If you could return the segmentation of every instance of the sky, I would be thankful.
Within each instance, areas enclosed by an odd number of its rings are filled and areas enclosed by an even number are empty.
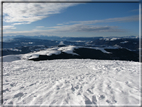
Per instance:
[[[3,6],[3,36],[14,36],[18,35],[35,36],[43,35],[50,36],[71,37],[97,37],[101,36],[106,37],[119,36],[117,37],[130,36],[139,36],[139,3],[18,3],[4,3]]]

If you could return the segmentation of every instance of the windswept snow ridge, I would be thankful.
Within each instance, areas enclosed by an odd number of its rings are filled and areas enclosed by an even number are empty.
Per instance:
[[[96,106],[140,106],[141,99],[140,95],[141,91],[140,82],[140,62],[116,61],[101,60],[79,59],[69,59],[67,60],[49,60],[36,62],[32,61],[24,60],[17,60],[10,62],[3,62],[3,101],[5,106],[41,106],[67,106],[65,105],[72,106],[89,106],[87,105]]]

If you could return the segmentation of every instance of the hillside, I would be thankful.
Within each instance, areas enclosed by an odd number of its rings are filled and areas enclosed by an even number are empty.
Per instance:
[[[27,54],[23,55],[26,56],[23,58],[36,61],[45,60],[62,59],[92,59],[109,60],[120,60],[133,61],[137,61],[138,63],[139,59],[139,55],[134,52],[130,50],[124,48],[118,47],[114,46],[116,47],[102,47],[104,48],[96,47],[92,47],[76,46],[64,46],[60,47],[56,47],[50,48],[40,51]]]

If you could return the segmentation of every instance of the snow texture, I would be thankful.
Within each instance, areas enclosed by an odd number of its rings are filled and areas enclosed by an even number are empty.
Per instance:
[[[140,106],[141,102],[141,98],[140,96],[141,92],[140,81],[140,66],[141,66],[139,62],[122,61],[102,60],[80,59],[56,60],[50,60],[34,62],[35,61],[21,60],[14,59],[18,56],[12,56],[4,57],[3,68],[3,97],[4,105],[6,106],[10,105],[15,106],[76,106],[102,106]],[[12,60],[6,61],[6,58],[11,58]]]

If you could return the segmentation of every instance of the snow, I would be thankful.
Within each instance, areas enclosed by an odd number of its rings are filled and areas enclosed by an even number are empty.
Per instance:
[[[100,38],[100,40],[110,41],[114,41],[122,38],[116,38],[118,37],[114,38],[109,38],[111,37],[107,38]]]
[[[20,51],[21,53],[21,50],[17,49],[9,48],[5,48],[2,50],[7,50],[16,51]]]
[[[128,41],[122,41],[124,42],[119,42],[123,44],[125,43],[128,43]]]
[[[79,55],[75,53],[73,53],[73,50],[79,48],[75,46],[66,46],[64,47],[58,47],[50,48],[43,50],[42,50],[38,52],[29,53],[22,56],[20,57],[23,59],[29,59],[30,57],[30,59],[34,58],[38,58],[39,55],[44,55],[51,56],[53,54],[57,55],[61,53],[62,52],[69,53],[67,54]]]
[[[112,41],[120,39],[121,38],[111,38],[110,41]]]
[[[10,62],[18,60],[22,59],[20,57],[22,56],[18,55],[14,55],[16,56],[12,55],[6,55],[8,56],[3,56],[3,62]],[[1,61],[1,56],[0,59]]]
[[[84,42],[86,41],[77,40],[79,41],[74,41],[77,42]]]
[[[31,59],[38,58],[40,56],[37,54],[33,54],[32,56],[27,59]]]
[[[33,42],[29,42],[29,44],[33,44]]]
[[[118,49],[122,48],[122,47],[116,44],[117,45],[111,46],[104,47],[104,49]]]
[[[58,44],[60,45],[64,45],[63,41],[62,41]]]
[[[45,55],[50,56],[53,54],[57,55],[61,53],[61,51],[56,50],[59,48],[55,47],[55,48],[51,48],[43,50],[36,52],[25,54],[20,57],[23,59],[29,59],[38,58],[40,54],[41,55]]]
[[[34,62],[34,61],[23,60],[19,60],[15,59],[18,55],[12,56],[5,57],[3,59],[7,58],[14,59],[11,61],[3,61],[3,96],[4,106],[76,106],[89,106],[87,105],[96,106],[136,106],[140,106],[141,102],[141,96],[140,98],[141,90],[141,86],[140,88],[141,80],[140,82],[141,72],[140,68],[141,64],[138,62],[123,61],[107,60],[100,60],[82,59],[50,60]]]
[[[73,50],[78,48],[80,47],[70,45],[65,47],[61,47],[57,50],[70,54],[77,55],[79,54],[73,53]]]
[[[101,38],[98,40],[103,40],[108,41],[111,39],[109,38]]]
[[[70,46],[59,47],[49,48],[44,50],[38,51],[40,52],[29,53],[22,56],[22,59],[29,59],[38,58],[39,55],[44,55],[51,56],[53,54],[57,55],[61,53],[61,52],[65,52],[65,53],[74,55],[78,55],[78,54],[73,52],[75,49],[84,48],[94,49],[102,51],[104,53],[111,54],[111,53],[106,51],[105,49],[118,49],[118,45],[116,48],[116,46],[112,47],[107,47],[103,48],[99,47],[90,47],[76,46],[68,45]]]
[[[110,54],[112,53],[107,51],[103,48],[97,47],[91,47],[89,48],[94,49],[102,51],[104,53]]]

